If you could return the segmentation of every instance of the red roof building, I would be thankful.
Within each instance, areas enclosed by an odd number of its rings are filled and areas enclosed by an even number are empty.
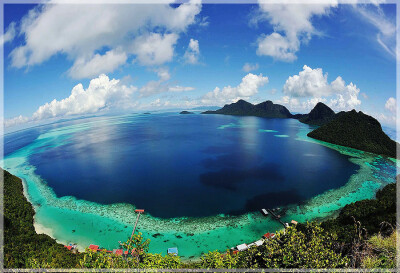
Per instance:
[[[97,245],[92,245],[92,243],[89,247],[89,249],[90,249],[96,252],[99,250],[99,246]]]
[[[263,237],[268,239],[271,235],[269,232],[265,234],[264,233]]]

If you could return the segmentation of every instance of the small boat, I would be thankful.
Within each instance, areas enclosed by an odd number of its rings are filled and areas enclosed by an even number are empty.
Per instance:
[[[261,209],[261,211],[264,216],[268,216],[269,214],[267,210],[265,209]]]

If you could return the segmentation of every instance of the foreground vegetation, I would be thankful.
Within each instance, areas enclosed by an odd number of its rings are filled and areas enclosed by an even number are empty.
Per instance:
[[[24,198],[22,184],[20,179],[4,171],[4,268],[160,268],[170,269],[185,268],[350,268],[394,268],[396,249],[395,219],[396,185],[392,184],[385,187],[377,193],[377,198],[373,200],[364,200],[345,206],[337,218],[320,224],[312,223],[293,225],[276,234],[275,238],[267,240],[263,245],[235,254],[229,249],[225,254],[215,251],[203,254],[198,262],[186,262],[181,260],[179,256],[165,255],[148,253],[150,241],[143,238],[141,234],[135,234],[132,240],[128,240],[120,246],[133,255],[125,256],[118,256],[104,251],[96,252],[88,249],[83,253],[73,253],[48,236],[41,234],[36,234],[33,224],[34,211],[31,204]]]

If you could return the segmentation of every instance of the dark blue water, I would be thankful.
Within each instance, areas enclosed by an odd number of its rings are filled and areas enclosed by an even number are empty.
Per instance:
[[[128,117],[129,123],[113,124],[109,122],[99,123],[90,129],[73,134],[65,145],[32,155],[29,159],[30,163],[37,167],[37,172],[54,190],[57,196],[74,196],[78,198],[105,204],[116,203],[131,203],[155,216],[166,218],[183,216],[196,217],[220,214],[236,214],[295,203],[301,203],[309,198],[325,191],[345,184],[358,167],[350,162],[346,156],[318,144],[295,140],[299,129],[308,126],[291,119],[266,119],[254,117],[237,117],[218,115],[201,115],[154,114]],[[260,132],[259,129],[275,130],[279,133]],[[231,123],[231,127],[221,129],[217,127]],[[290,136],[281,138],[273,134]],[[85,119],[74,122],[86,122]]]

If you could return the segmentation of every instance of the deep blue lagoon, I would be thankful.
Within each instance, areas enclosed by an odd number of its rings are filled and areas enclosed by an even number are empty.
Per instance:
[[[138,114],[127,116],[125,122],[102,122],[102,118],[94,118],[57,123],[9,135],[5,140],[7,154],[34,140],[36,136],[50,129],[54,130],[70,125],[95,121],[91,126],[84,130],[71,132],[67,138],[60,139],[61,144],[54,147],[39,147],[28,158],[30,164],[36,167],[35,171],[54,191],[58,197],[69,196],[102,204],[128,203],[144,209],[151,215],[162,218],[210,216],[220,214],[238,215],[264,208],[270,208],[292,204],[299,204],[314,196],[347,183],[350,176],[358,170],[359,166],[350,162],[347,156],[321,145],[298,140],[297,136],[301,130],[309,130],[309,126],[292,119],[268,119],[253,117],[239,117],[219,115],[180,115],[175,113],[149,114]]]

